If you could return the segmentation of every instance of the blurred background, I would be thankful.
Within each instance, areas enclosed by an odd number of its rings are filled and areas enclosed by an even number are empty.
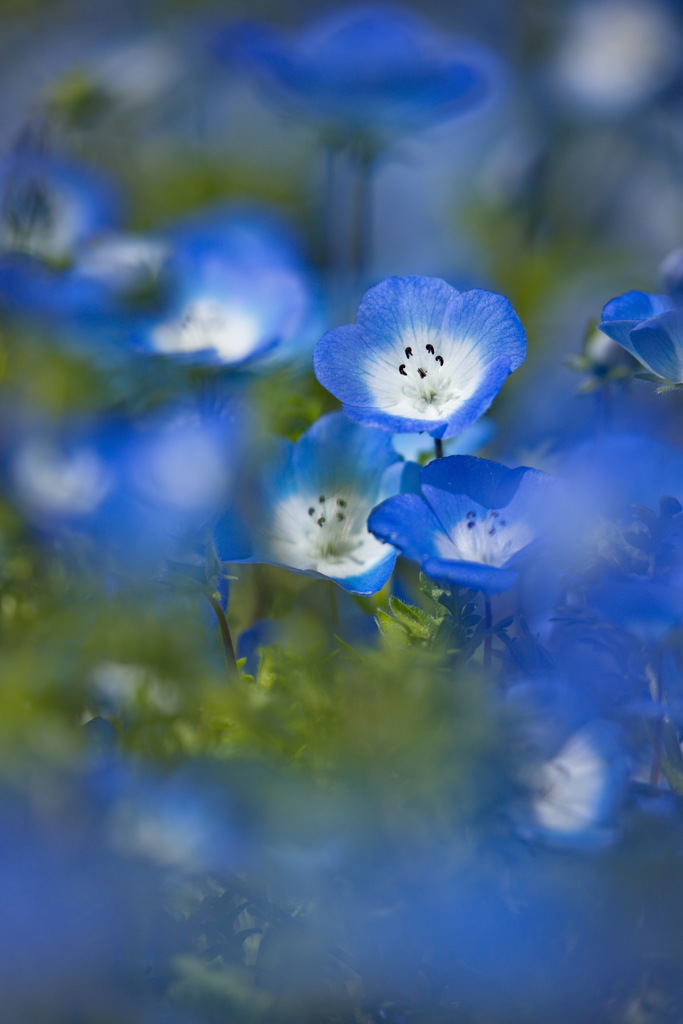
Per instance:
[[[681,1021],[681,786],[648,786],[637,756],[626,806],[582,845],[538,842],[525,817],[529,749],[535,769],[594,715],[617,719],[637,755],[648,743],[656,711],[633,720],[651,694],[647,642],[626,622],[584,645],[553,617],[552,580],[536,580],[529,632],[497,646],[505,684],[537,684],[561,665],[570,680],[560,699],[507,699],[474,662],[430,646],[436,613],[424,636],[380,637],[372,616],[388,597],[331,599],[327,583],[268,566],[219,566],[208,526],[271,455],[274,434],[294,439],[336,403],[312,377],[310,355],[322,332],[352,320],[365,288],[389,275],[427,275],[507,295],[529,333],[529,360],[509,379],[470,451],[554,471],[570,449],[612,430],[640,431],[643,441],[607,451],[596,472],[647,467],[614,487],[624,506],[682,492],[678,393],[663,401],[632,375],[636,360],[594,330],[605,302],[628,289],[680,291],[680,263],[664,260],[683,243],[683,12],[677,0],[457,0],[406,5],[409,41],[391,35],[324,51],[315,25],[348,9],[331,3],[0,0],[0,824],[0,890],[7,913],[0,925],[0,976],[9,1024],[406,1024],[527,1024],[532,1019],[640,1024]],[[182,304],[211,278],[215,259],[244,306],[225,320],[225,350],[197,359],[215,321],[184,320]],[[432,82],[453,52],[470,64],[481,93],[451,109]],[[215,609],[230,620],[245,674],[228,686]],[[400,565],[393,595],[420,602],[417,572]],[[457,605],[464,647],[478,619],[469,595]],[[390,87],[369,103],[377,67],[386,69]],[[430,85],[413,106],[402,74]],[[622,768],[604,800],[610,814],[624,785]],[[320,62],[310,81],[297,62],[303,51]],[[347,86],[356,73],[369,76],[353,105]],[[542,758],[529,720],[543,722]],[[680,651],[668,667],[679,693]],[[238,327],[249,336],[238,354],[232,346]]]

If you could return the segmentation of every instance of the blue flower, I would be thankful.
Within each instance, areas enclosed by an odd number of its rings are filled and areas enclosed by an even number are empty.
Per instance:
[[[675,383],[683,383],[683,310],[677,308],[673,300],[668,296],[631,291],[610,301],[603,309],[600,330],[622,346],[656,376]]]
[[[20,252],[59,261],[71,258],[76,247],[89,237],[115,227],[120,219],[120,201],[111,183],[81,166],[61,159],[26,154],[4,161],[0,166],[0,250]]]
[[[555,480],[544,473],[524,467],[512,470],[494,462],[470,456],[452,456],[430,462],[421,472],[420,493],[401,494],[388,498],[372,512],[368,526],[375,536],[396,546],[410,559],[419,562],[424,573],[434,578],[452,582],[490,594],[505,591],[518,579],[517,559],[540,536]]]
[[[199,538],[207,521],[221,512],[232,491],[240,460],[245,450],[241,408],[236,404],[214,411],[189,403],[160,409],[134,421],[121,418],[84,419],[58,423],[51,420],[7,423],[0,466],[6,492],[35,528],[47,534],[88,537],[93,552],[108,558],[113,555],[117,566],[150,572],[191,539]]]
[[[680,577],[660,577],[650,578],[620,573],[607,576],[599,583],[589,587],[587,594],[587,605],[602,617],[634,635],[647,644],[655,644],[673,630],[679,628],[683,617],[683,594]]]
[[[295,358],[302,346],[310,352],[317,323],[316,297],[312,281],[294,249],[287,246],[277,224],[264,218],[216,210],[212,218],[205,216],[168,234],[176,249],[167,267],[172,293],[169,309],[139,332],[135,340],[148,351],[197,361],[226,365],[238,365],[266,357]]]
[[[343,403],[345,412],[354,420],[396,432],[427,432],[434,437],[447,438],[462,432],[487,410],[508,375],[523,362],[526,352],[525,332],[507,298],[484,290],[460,292],[440,279],[414,276],[404,278],[390,277],[366,292],[359,307],[356,324],[339,327],[323,335],[314,352],[314,367],[317,379]]]
[[[217,551],[224,561],[264,562],[289,568],[307,575],[327,577],[352,593],[371,594],[381,589],[392,572],[397,552],[376,540],[367,530],[368,515],[377,502],[400,489],[403,467],[392,447],[390,435],[353,424],[340,412],[321,417],[294,445],[287,445],[268,473],[260,494],[245,509],[244,519],[250,536],[248,552],[242,548],[242,537],[234,533],[234,520],[231,515],[218,524],[216,535]]]
[[[527,772],[527,781],[531,790],[528,807],[519,816],[521,831],[529,838],[539,839],[552,846],[597,848],[607,843],[616,835],[613,820],[615,809],[624,791],[628,773],[622,742],[615,725],[603,720],[594,720],[571,735],[555,755]]]
[[[417,14],[388,5],[356,5],[322,17],[292,41],[265,27],[249,23],[229,27],[218,34],[215,47],[220,56],[246,64],[285,105],[345,134],[405,131],[470,110],[488,97],[498,73],[493,55],[471,43],[452,43],[438,36]]]

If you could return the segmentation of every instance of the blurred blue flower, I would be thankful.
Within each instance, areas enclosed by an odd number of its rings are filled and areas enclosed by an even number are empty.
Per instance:
[[[308,116],[343,135],[370,134],[380,131],[395,133],[410,130],[469,111],[482,103],[490,95],[499,73],[495,58],[488,50],[470,41],[452,41],[439,35],[414,12],[387,4],[347,6],[323,17],[292,40],[265,26],[247,22],[229,26],[218,33],[213,46],[218,54],[231,62],[242,63],[289,109]]]
[[[54,157],[20,154],[0,164],[0,250],[26,253],[57,261],[71,260],[76,247],[89,237],[116,227],[121,215],[120,200],[113,185],[107,180],[80,165]]]
[[[294,245],[289,245],[279,223],[273,218],[217,209],[167,233],[174,251],[168,263],[170,305],[160,316],[143,325],[133,339],[144,350],[206,363],[237,365],[266,358],[297,359],[302,349],[310,353],[318,326],[318,298],[313,282]]]
[[[136,420],[106,417],[99,420],[86,419],[60,423],[18,417],[8,425],[1,467],[8,495],[35,527],[49,534],[75,531],[90,538],[102,556],[115,554],[117,562],[132,568],[153,569],[189,533],[201,530],[206,522],[224,508],[232,488],[238,464],[245,451],[241,409],[234,404],[212,411],[190,403],[163,408]]]
[[[264,562],[289,568],[307,575],[327,577],[352,593],[374,594],[386,583],[394,566],[396,551],[380,543],[367,531],[367,520],[371,509],[383,498],[400,490],[404,465],[393,450],[390,435],[351,423],[342,413],[330,413],[315,422],[296,444],[286,446],[267,475],[262,492],[245,510],[244,520],[250,537],[248,551],[244,550],[241,536],[235,534],[232,516],[218,524],[216,538],[218,553],[224,561]]]
[[[610,301],[603,309],[600,330],[622,346],[656,376],[675,383],[683,383],[683,311],[677,308],[672,298],[668,296],[631,291]]]
[[[560,44],[553,69],[556,89],[583,115],[589,114],[618,119],[643,109],[680,78],[681,24],[677,6],[650,0],[581,0],[562,9],[566,22],[560,35]]]
[[[524,767],[524,777],[530,791],[527,804],[518,810],[517,818],[520,830],[527,838],[537,839],[553,846],[563,847],[594,848],[603,846],[615,837],[614,811],[625,790],[628,768],[623,744],[616,726],[604,720],[593,720],[572,734],[554,756],[534,766],[530,763]]]
[[[683,581],[679,578],[650,578],[620,573],[607,575],[600,583],[589,586],[586,597],[588,606],[602,617],[620,628],[632,633],[645,643],[655,643],[671,631],[680,628],[683,618]]]
[[[463,431],[487,410],[508,375],[523,362],[526,352],[525,332],[507,298],[481,289],[462,293],[438,278],[415,277],[389,278],[367,291],[360,304],[356,324],[339,327],[323,335],[314,352],[314,370],[319,381],[344,403],[344,409],[352,419],[395,432],[428,432],[432,437],[447,438]]]
[[[549,511],[549,499],[555,480],[544,473],[524,467],[512,470],[494,462],[470,456],[452,456],[430,462],[421,472],[420,493],[401,494],[388,498],[371,513],[368,526],[375,536],[396,546],[407,557],[420,563],[423,572],[434,578],[449,581],[490,594],[503,591],[514,585],[518,577],[517,560],[541,534]]]

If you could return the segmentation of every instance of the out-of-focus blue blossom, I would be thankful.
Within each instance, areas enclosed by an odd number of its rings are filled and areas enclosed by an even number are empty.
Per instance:
[[[683,450],[671,444],[643,434],[623,434],[619,433],[584,442],[562,454],[556,466],[557,474],[568,480],[574,499],[572,506],[582,531],[588,521],[595,527],[605,518],[626,520],[632,517],[632,505],[638,504],[655,510],[662,495],[670,495],[683,502]]]
[[[111,808],[107,822],[111,845],[123,854],[148,860],[162,867],[195,874],[208,871],[228,871],[237,866],[237,857],[243,855],[241,835],[235,820],[235,811],[226,789],[209,776],[204,779],[200,766],[178,772],[165,779],[142,779],[122,792]]]
[[[314,352],[314,369],[319,381],[343,402],[345,411],[352,419],[395,432],[428,432],[432,437],[447,438],[459,434],[487,410],[508,375],[523,362],[526,352],[526,334],[507,298],[481,289],[461,293],[440,279],[420,277],[388,278],[365,293],[359,307],[356,324],[337,328],[324,335]]]
[[[113,233],[89,240],[76,254],[73,270],[75,277],[101,285],[106,292],[124,299],[159,285],[159,281],[171,251],[170,245],[160,238],[129,234]]]
[[[683,383],[683,313],[668,296],[631,291],[610,301],[603,309],[600,330],[619,343],[656,376],[675,383]]]
[[[36,813],[25,798],[4,791],[0,846],[0,894],[4,908],[0,925],[0,981],[7,1020],[41,1022],[56,1019],[95,1018],[104,1000],[114,1013],[137,1020],[147,996],[139,984],[145,976],[151,981],[157,975],[159,952],[170,954],[173,944],[170,918],[162,923],[161,898],[155,878],[139,858],[121,856],[110,846],[90,809],[62,790],[65,806],[58,814]],[[142,937],[141,923],[144,918],[144,940],[133,950],[132,934]],[[129,996],[137,986],[137,1005],[134,1010]]]
[[[386,583],[394,566],[396,551],[381,544],[368,532],[367,523],[370,510],[385,497],[400,490],[403,468],[387,434],[351,423],[342,413],[331,413],[321,418],[293,445],[287,445],[264,481],[263,492],[246,512],[246,525],[250,538],[248,551],[244,551],[242,538],[235,536],[231,521],[219,522],[216,539],[219,556],[225,561],[265,562],[290,568],[307,575],[327,577],[352,593],[374,594]]]
[[[420,493],[396,495],[384,501],[370,516],[369,529],[379,538],[394,545],[409,558],[418,562],[426,575],[492,594],[506,590],[518,581],[518,559],[544,531],[550,510],[550,500],[555,481],[546,474],[524,467],[511,470],[497,463],[470,456],[452,456],[431,462],[421,472]]]
[[[121,216],[121,202],[111,182],[80,165],[56,158],[33,155],[19,155],[0,164],[0,251],[22,252],[56,261],[70,260],[77,246],[93,235],[116,228]]]
[[[153,566],[186,531],[199,530],[207,520],[224,509],[243,450],[241,411],[227,407],[214,413],[191,405],[162,409],[133,423],[119,418],[92,422],[14,424],[2,462],[8,494],[38,528],[50,533],[68,528],[88,535],[97,546],[131,566]]]
[[[680,54],[682,41],[681,24],[674,14],[671,5],[650,0],[587,0],[569,7],[569,18],[555,60],[553,75],[559,94],[581,112],[599,116],[618,117],[644,106],[665,90],[683,70]]]
[[[614,813],[624,792],[629,772],[624,740],[616,724],[597,717],[597,706],[574,686],[557,678],[541,683],[520,683],[512,687],[505,696],[505,708],[516,720],[514,728],[517,778],[527,793],[513,807],[514,818],[521,833],[528,839],[556,847],[573,848],[594,848],[603,846],[616,836]]]
[[[632,633],[645,643],[656,643],[672,630],[680,628],[683,617],[683,581],[676,579],[668,581],[621,574],[606,577],[601,583],[590,587],[587,594],[588,606],[603,618]]]
[[[142,327],[135,340],[148,351],[195,361],[226,365],[239,365],[267,357],[280,360],[296,359],[304,351],[310,352],[318,325],[318,299],[311,276],[305,268],[295,247],[289,243],[279,223],[272,218],[235,211],[216,210],[170,232],[167,236],[174,249],[168,265],[170,304],[163,314]]]
[[[494,56],[483,47],[469,41],[452,41],[437,34],[414,12],[387,4],[351,6],[324,16],[292,40],[265,26],[249,23],[229,26],[217,35],[214,49],[227,60],[245,65],[289,109],[309,117],[345,136],[400,133],[457,115],[477,107],[489,96],[500,74]]]
[[[525,768],[526,780],[531,790],[528,803],[519,816],[520,830],[529,838],[539,839],[551,845],[561,847],[600,847],[616,837],[614,813],[619,800],[623,794],[628,773],[624,749],[616,728],[613,724],[603,720],[594,720],[572,734],[555,756],[531,769]]]

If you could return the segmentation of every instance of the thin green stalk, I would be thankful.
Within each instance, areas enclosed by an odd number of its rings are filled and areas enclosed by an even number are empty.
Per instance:
[[[373,208],[373,184],[375,165],[374,155],[366,149],[361,149],[356,158],[354,169],[355,173],[352,218],[351,263],[352,274],[355,285],[360,291],[366,286],[372,263]]]
[[[488,671],[491,667],[492,655],[492,636],[490,631],[492,624],[492,605],[490,595],[485,595],[484,602],[485,617],[484,622],[486,633],[484,640],[483,665],[484,669]]]
[[[237,678],[239,674],[235,652],[230,630],[226,616],[219,602],[212,596],[206,595],[215,613],[219,626],[222,641],[230,678]]]

